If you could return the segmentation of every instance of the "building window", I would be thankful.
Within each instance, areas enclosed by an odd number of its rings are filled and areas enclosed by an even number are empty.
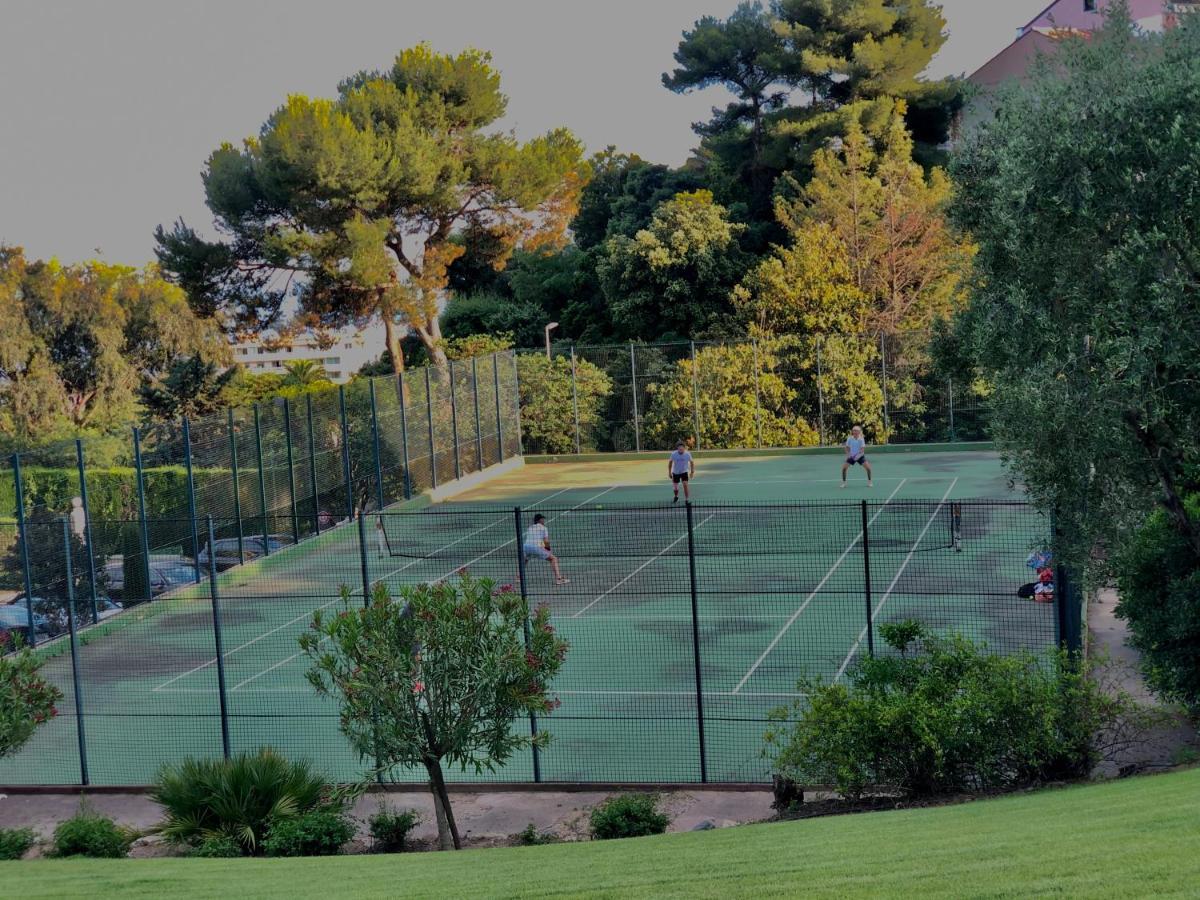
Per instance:
[[[257,347],[257,352],[259,355],[263,355],[266,351],[263,347],[259,347],[258,349]]]
[[[326,364],[335,364],[335,365],[340,363],[340,357],[327,357],[322,361]]]
[[[328,374],[331,379],[335,379],[341,376],[340,371],[329,371]]]
[[[282,367],[282,362],[278,360],[277,360],[272,363],[273,367],[278,368]]]
[[[1096,0],[1083,0],[1083,8],[1085,12],[1095,12],[1097,5]]]
[[[353,344],[351,343],[345,343],[344,345],[344,349],[353,349]]]

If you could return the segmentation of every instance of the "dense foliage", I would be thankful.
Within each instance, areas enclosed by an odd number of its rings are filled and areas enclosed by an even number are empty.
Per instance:
[[[73,817],[60,823],[55,829],[52,841],[53,855],[60,857],[81,856],[95,858],[125,858],[135,836],[118,825],[111,819],[86,810]]]
[[[39,673],[40,662],[28,647],[0,656],[0,758],[13,754],[26,744],[37,729],[58,714],[56,703],[63,698],[61,692]]]
[[[300,857],[337,855],[354,836],[355,827],[345,814],[336,808],[322,807],[292,816],[271,820],[263,844],[265,855],[271,857]]]
[[[380,808],[368,821],[369,832],[372,838],[374,849],[381,852],[403,852],[407,847],[410,833],[420,822],[421,818],[419,812],[413,809],[394,811],[387,808],[381,804]]]
[[[557,356],[550,360],[539,354],[521,354],[517,359],[523,439],[526,453],[569,453],[575,450],[575,411],[578,407],[581,449],[595,449],[602,435],[598,428],[603,424],[602,412],[604,404],[612,391],[612,379],[602,370],[586,360],[576,359],[574,394],[572,387],[572,365],[569,357]]]
[[[35,843],[36,837],[33,829],[27,828],[0,829],[0,861],[21,859],[24,855]]]
[[[590,814],[590,828],[593,839],[602,840],[644,836],[664,833],[670,822],[669,817],[658,810],[658,796],[646,794],[626,794],[610,797],[595,807]]]

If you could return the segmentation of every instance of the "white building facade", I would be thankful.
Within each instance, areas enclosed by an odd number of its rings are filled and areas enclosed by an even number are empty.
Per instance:
[[[303,331],[284,343],[273,333],[267,332],[252,339],[235,342],[232,346],[234,360],[248,372],[254,374],[286,374],[286,364],[305,359],[323,367],[333,383],[345,383],[364,365],[378,359],[386,348],[383,324],[375,323],[363,329],[349,328],[327,333],[320,338],[311,331]]]

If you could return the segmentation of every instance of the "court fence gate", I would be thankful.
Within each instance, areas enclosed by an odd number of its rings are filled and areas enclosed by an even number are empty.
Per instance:
[[[1022,501],[789,502],[785,504],[428,509],[423,511],[365,512],[331,527],[320,539],[241,566],[207,555],[202,582],[106,616],[78,591],[80,552],[68,518],[54,522],[65,576],[47,590],[63,620],[63,633],[38,647],[44,673],[64,694],[58,713],[18,755],[0,761],[0,785],[51,784],[134,786],[150,783],[159,767],[187,756],[217,758],[270,745],[291,757],[306,757],[340,781],[356,781],[370,765],[355,758],[337,728],[336,703],[317,707],[295,639],[319,608],[364,602],[381,582],[395,594],[405,586],[447,579],[464,570],[520,593],[531,606],[549,603],[554,624],[572,645],[553,691],[563,705],[548,717],[532,716],[512,727],[550,731],[556,739],[486,778],[496,782],[744,783],[769,781],[760,743],[771,709],[795,701],[798,678],[840,679],[860,657],[890,652],[878,637],[881,623],[912,619],[986,643],[994,653],[1039,653],[1082,646],[1081,592],[1071,575],[1059,568],[1056,601],[1045,605],[1017,599],[1029,553],[1050,546],[1046,518]],[[569,584],[558,585],[524,540],[535,514],[544,516]],[[207,515],[187,522],[213,545],[223,523]],[[392,781],[419,781],[418,772],[391,772]]]

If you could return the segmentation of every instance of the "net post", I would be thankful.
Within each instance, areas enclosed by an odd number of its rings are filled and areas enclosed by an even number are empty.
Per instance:
[[[75,609],[74,575],[72,564],[72,547],[69,523],[67,517],[62,517],[62,526],[65,566],[67,613],[76,721],[77,739],[80,767],[81,785],[86,786],[90,785],[84,719],[84,703],[81,682],[81,667],[79,655]]]
[[[286,453],[293,539],[295,543],[299,544],[298,510],[296,494],[294,464],[294,457],[291,422],[291,407],[289,399],[285,396],[283,400]],[[269,545],[269,537],[264,534],[264,543]]]
[[[707,760],[704,721],[702,671],[698,614],[698,591],[694,537],[694,520],[692,503],[689,499],[685,504],[687,530],[693,654],[700,772],[702,784],[708,782]]]
[[[864,498],[861,502],[861,519],[864,577],[864,588],[868,653],[869,657],[874,658],[874,630],[873,619],[870,552],[868,503]]]
[[[762,446],[762,424],[760,390],[760,377],[759,360],[757,340],[752,340],[754,372],[755,416],[756,421],[757,435],[757,446],[760,450]]]
[[[425,366],[424,371],[424,376],[426,391],[426,404],[428,436],[430,459],[431,487],[436,488],[438,484],[436,453],[436,444],[434,432],[433,408],[430,373],[430,366]]]
[[[498,352],[492,352],[493,371],[496,424],[496,429],[498,445],[498,460],[502,463],[505,457],[500,393]]]
[[[525,554],[523,544],[524,531],[522,509],[518,505],[514,510],[514,517],[520,594],[526,611],[523,623],[525,644],[527,651],[530,643],[528,595]],[[540,751],[535,742],[532,747],[532,755],[533,775],[535,783],[541,782]],[[538,735],[538,730],[536,714],[530,710],[529,717],[531,738],[535,741]]]
[[[190,420],[185,416],[182,421],[183,440],[185,452],[185,470],[190,534],[192,550],[194,577],[194,583],[199,584],[201,580],[201,575],[199,557],[199,538],[197,528],[197,514],[192,457],[192,450]],[[215,552],[215,546],[210,542],[209,547],[210,555]]]
[[[818,405],[818,418],[819,440],[822,446],[827,445],[827,436],[825,420],[825,411],[823,377],[823,364],[820,339],[818,337],[816,344],[817,387]]]
[[[259,403],[254,403],[253,408],[256,454],[259,477],[260,508],[262,517],[262,532],[265,556],[270,554],[269,535],[267,498],[265,480],[265,471],[262,444],[260,410]]]
[[[84,546],[87,559],[93,622],[99,622],[97,581],[95,567],[94,548],[90,508],[86,480],[86,471],[82,439],[76,439],[76,456],[80,493],[80,497],[84,520]]]
[[[355,511],[354,489],[352,480],[347,411],[344,385],[338,385],[339,401],[339,411],[340,419],[343,467],[347,496],[347,517],[353,519]]]
[[[234,420],[234,410],[230,406],[227,410],[227,429],[230,451],[232,481],[236,530],[239,564],[244,562],[244,530],[242,516],[240,490],[239,465]]]
[[[701,446],[701,438],[698,381],[698,366],[696,350],[694,341],[690,341],[691,375],[693,394],[693,422],[695,434],[695,449],[699,450]]]
[[[23,491],[23,482],[21,473],[20,454],[15,452],[11,457],[13,471],[20,552],[27,611],[28,644],[31,648],[37,645],[33,605],[33,594],[26,518]]]
[[[477,466],[479,471],[483,471],[484,465],[481,424],[481,418],[479,401],[477,357],[471,356],[471,374],[475,427]]]
[[[377,491],[377,499],[378,509],[382,510],[386,504],[384,492],[377,404],[375,378],[368,378],[371,411],[372,440]]]
[[[221,732],[223,757],[227,760],[231,757],[227,691],[223,644],[223,636],[215,553],[210,552],[208,562],[210,586],[210,594],[213,618],[215,655],[217,673]],[[214,545],[214,530],[212,517],[210,513],[206,518],[207,533],[210,547]]]
[[[637,378],[635,352],[633,341],[629,343],[631,371],[631,388],[634,426],[635,430],[635,448],[639,453],[641,450],[641,443],[639,414],[637,394]]]
[[[314,532],[319,535],[321,531],[318,482],[316,467],[316,455],[315,434],[312,401],[312,394],[306,394],[306,417],[308,432],[308,443],[310,479],[310,488],[312,495],[312,501],[314,520]]]
[[[141,547],[143,556],[143,573],[147,595],[153,595],[150,565],[150,550],[146,509],[143,462],[142,462],[140,429],[134,427],[132,431],[135,460],[135,474],[139,521]],[[139,599],[151,600],[153,596],[148,596]]]
[[[577,455],[581,453],[581,434],[577,382],[577,359],[574,345],[572,344],[570,349],[572,398],[574,422],[575,446],[575,451]]]
[[[954,398],[953,387],[953,380],[952,376],[948,376],[948,395],[949,417],[949,440],[953,443],[956,439]]]
[[[363,609],[369,608],[371,599],[371,584],[369,576],[367,541],[365,518],[365,513],[360,510],[357,519],[357,529],[363,596]],[[376,747],[375,755],[376,771],[376,780],[378,784],[383,784],[382,765],[378,750],[378,736],[376,733],[374,742]]]
[[[412,489],[410,471],[406,406],[403,379],[403,372],[395,374],[398,395],[400,418],[402,463],[403,469],[403,497],[406,501],[411,498]]]
[[[457,409],[454,360],[449,360],[449,372],[450,404],[452,431],[452,443],[454,458],[454,476],[456,480],[461,478],[460,446]]]

